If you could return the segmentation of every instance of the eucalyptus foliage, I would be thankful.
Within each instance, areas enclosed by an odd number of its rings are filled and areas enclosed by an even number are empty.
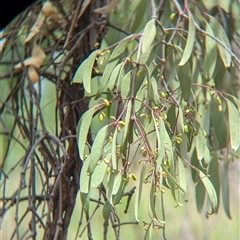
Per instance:
[[[11,239],[35,238],[40,231],[45,239],[66,239],[70,223],[75,206],[79,206],[77,198],[79,188],[82,211],[75,235],[75,239],[87,231],[88,239],[93,239],[94,233],[100,227],[93,224],[96,212],[102,211],[103,239],[108,239],[109,223],[112,224],[114,239],[121,239],[120,230],[123,224],[141,224],[145,240],[154,239],[159,230],[167,238],[165,230],[168,218],[166,211],[168,204],[165,198],[167,192],[171,193],[177,207],[195,199],[189,199],[189,186],[194,185],[196,207],[199,212],[205,209],[207,217],[218,212],[220,198],[227,216],[231,218],[229,198],[229,164],[240,157],[240,125],[239,74],[240,68],[239,51],[240,39],[239,2],[235,0],[183,0],[123,0],[45,1],[41,0],[3,32],[1,64],[3,71],[0,76],[2,90],[1,103],[1,139],[4,151],[0,168],[3,180],[1,186],[2,215],[8,214],[10,208],[15,207],[15,225]],[[132,219],[126,223],[118,211],[125,201],[125,211]],[[18,185],[12,187],[11,181],[17,176]],[[142,220],[140,210],[144,209],[146,218]],[[143,208],[143,199],[148,201],[147,208]],[[25,232],[25,223],[30,225]]]
[[[225,169],[223,174],[219,174],[219,161],[223,160],[227,166],[237,155],[240,143],[239,92],[239,61],[232,47],[239,39],[239,27],[237,1],[227,1],[217,6],[211,1],[206,5],[205,1],[190,2],[172,1],[135,1],[130,4],[123,0],[110,16],[111,23],[118,28],[109,32],[98,50],[94,51],[80,66],[74,77],[73,82],[82,83],[85,89],[96,100],[79,120],[77,136],[80,156],[84,163],[81,175],[80,190],[85,210],[88,214],[92,188],[103,185],[106,190],[105,201],[102,212],[104,219],[108,219],[120,202],[131,181],[136,181],[135,220],[140,221],[138,214],[143,188],[148,188],[149,210],[149,221],[145,223],[146,229],[145,239],[151,239],[152,232],[165,226],[164,207],[165,209],[164,192],[170,190],[177,205],[182,205],[187,199],[188,180],[186,170],[190,168],[195,186],[197,209],[201,211],[207,198],[211,206],[206,214],[218,213],[220,190],[222,186],[223,203],[226,213],[230,217],[228,194],[228,179]],[[87,134],[95,115],[103,123],[94,136],[93,146],[87,145]],[[226,17],[225,12],[231,14],[231,21]],[[93,91],[91,86],[97,84],[97,90]],[[93,77],[94,71],[99,76]],[[228,153],[223,156],[224,150]]]

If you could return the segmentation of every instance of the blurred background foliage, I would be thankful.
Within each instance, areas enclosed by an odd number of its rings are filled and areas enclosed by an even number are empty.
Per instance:
[[[128,181],[123,190],[127,191],[137,186],[126,214],[124,212],[127,204],[128,194],[114,208],[115,214],[108,212],[112,219],[105,239],[117,239],[116,229],[119,223],[126,223],[120,226],[120,239],[130,238],[137,239],[236,239],[240,237],[239,228],[239,105],[239,77],[240,13],[238,0],[186,1],[159,1],[121,0],[113,10],[99,14],[103,18],[109,14],[107,23],[103,21],[103,35],[99,40],[100,45],[94,48],[97,38],[88,42],[90,46],[75,49],[77,54],[86,53],[81,57],[73,55],[67,58],[74,44],[66,45],[66,40],[75,9],[80,12],[75,1],[71,4],[67,1],[54,2],[54,13],[62,13],[61,6],[67,15],[57,20],[57,26],[53,24],[55,20],[48,20],[32,38],[41,46],[46,56],[36,71],[41,81],[27,74],[30,64],[22,69],[21,75],[15,66],[31,57],[33,45],[25,42],[44,2],[40,1],[33,7],[25,12],[3,31],[1,55],[1,93],[0,97],[1,117],[1,186],[1,228],[3,239],[26,239],[31,238],[42,239],[44,235],[44,228],[38,217],[46,224],[47,212],[52,210],[48,205],[49,199],[35,201],[35,214],[29,207],[33,196],[49,197],[57,178],[53,173],[54,169],[39,148],[41,136],[46,133],[55,136],[53,146],[60,160],[65,154],[59,141],[63,142],[64,150],[72,144],[65,139],[75,134],[61,117],[61,112],[67,115],[67,108],[62,109],[59,105],[66,103],[60,99],[62,90],[59,83],[68,80],[69,85],[83,83],[85,90],[85,98],[90,99],[89,105],[92,109],[96,106],[100,106],[93,117],[79,123],[80,131],[89,121],[93,142],[102,127],[109,125],[104,142],[95,148],[103,149],[110,144],[107,140],[109,136],[113,137],[115,128],[109,128],[119,124],[109,116],[118,117],[120,104],[123,110],[132,100],[131,90],[134,85],[124,84],[122,80],[128,73],[149,68],[151,79],[157,83],[152,86],[146,72],[135,93],[139,101],[134,103],[138,112],[133,114],[139,121],[153,150],[160,145],[156,143],[158,124],[149,119],[141,120],[140,114],[155,116],[157,111],[173,144],[173,159],[168,167],[168,153],[161,157],[162,165],[156,172],[155,176],[168,170],[181,187],[187,182],[185,195],[174,182],[164,182],[166,176],[162,173],[159,194],[163,205],[148,202],[151,194],[149,184],[144,184],[138,212],[136,208],[136,194],[138,190],[143,162],[147,165],[146,169],[155,168],[155,161],[144,160],[139,164],[138,159],[149,159],[150,151],[143,153],[146,148],[136,126],[121,126],[118,142],[120,146],[123,135],[135,129],[132,140],[128,138],[127,150],[120,150],[131,166],[126,172],[121,170],[124,166],[119,163],[118,170]],[[108,194],[105,200],[101,188],[91,188],[91,199],[89,207],[85,207],[85,213],[91,217],[91,223],[93,239],[103,239],[104,223],[102,206],[97,205],[99,196],[105,204],[117,195]],[[68,231],[68,239],[77,239],[81,232],[81,239],[88,239],[83,210],[82,202],[87,203],[83,189],[76,197],[76,202]],[[117,73],[116,82],[101,88],[101,82],[115,48],[126,42],[117,57],[118,63],[124,65],[122,72]],[[207,175],[215,188],[218,202],[211,205],[197,171],[193,171],[192,164]],[[108,162],[104,168],[103,183],[107,191],[110,180],[117,182],[116,178],[109,179],[106,169],[114,170]],[[81,63],[97,48],[94,61],[86,60],[86,66],[81,68]],[[106,4],[104,1],[96,5],[95,1],[87,1],[91,6],[90,11]],[[178,161],[184,161],[184,173],[180,179]],[[82,180],[87,182],[89,167],[84,168]],[[154,209],[157,211],[163,223],[153,220]],[[90,147],[84,147],[85,151],[81,149],[83,157],[92,153]],[[78,145],[85,145],[85,139],[78,133]],[[213,39],[205,35],[210,33],[223,43],[224,47]],[[184,55],[184,74],[178,65]],[[108,149],[101,156],[100,161],[105,157],[110,161]],[[127,114],[124,110],[120,121],[127,122]],[[113,79],[113,73],[117,67],[117,62],[107,80]],[[212,210],[217,213],[206,219],[206,214]],[[36,235],[31,235],[35,218]],[[84,25],[72,34],[79,37],[78,33]],[[148,226],[154,226],[151,235]],[[136,213],[140,222],[136,225]],[[90,16],[88,11],[83,21]],[[137,176],[136,182],[130,173]],[[186,48],[190,48],[190,53],[186,53]],[[67,133],[63,134],[65,128],[69,129]],[[188,37],[191,33],[195,40]],[[182,204],[177,204],[174,197]],[[109,108],[104,100],[110,103]],[[36,195],[33,195],[32,184]],[[131,75],[131,79],[135,80],[135,76]],[[150,111],[144,106],[149,105]],[[145,147],[140,151],[140,145]],[[217,200],[212,196],[212,201]]]

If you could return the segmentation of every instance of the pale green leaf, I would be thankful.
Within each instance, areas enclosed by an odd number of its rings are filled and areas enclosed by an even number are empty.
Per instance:
[[[187,178],[185,168],[183,163],[181,159],[178,157],[177,161],[178,165],[179,183],[182,188],[184,191],[185,193],[187,189]]]
[[[206,192],[205,188],[202,182],[201,181],[197,183],[195,190],[195,196],[197,208],[198,213],[199,212],[201,212],[203,208],[205,200]]]
[[[95,51],[91,53],[87,59],[82,63],[76,72],[74,77],[73,79],[73,83],[83,83],[84,89],[89,93],[91,93],[91,81],[93,65],[94,65],[97,54],[99,51],[100,50],[95,50]]]
[[[130,70],[123,78],[121,81],[120,85],[121,97],[124,99],[128,97],[129,96],[132,83],[132,70]]]
[[[95,99],[98,99],[107,86],[109,79],[111,75],[119,60],[120,59],[114,59],[110,61],[109,61],[104,70],[102,78],[101,78],[97,93]]]
[[[121,41],[119,43],[114,50],[111,55],[109,60],[111,61],[111,60],[116,58],[118,57],[124,52],[132,37],[133,36],[129,36],[127,37]]]
[[[142,51],[143,53],[147,51],[147,50],[151,45],[154,39],[156,34],[156,31],[155,20],[153,19],[149,21],[146,25],[143,32],[142,47]]]
[[[198,160],[202,160],[202,159],[204,156],[205,155],[206,141],[203,129],[202,128],[198,122],[196,122],[197,134],[195,138],[196,138],[196,146],[197,156]]]
[[[89,210],[90,196],[90,194],[89,193],[85,193],[84,192],[80,193],[80,194],[82,205],[84,212],[88,214]]]
[[[113,192],[115,179],[118,173],[116,172],[118,171],[113,171],[111,167],[111,169],[109,174],[108,184],[106,194],[106,196],[110,204],[113,205],[112,198],[113,200]]]
[[[108,83],[107,84],[107,89],[111,90],[109,91],[113,90],[115,84],[118,78],[120,72],[123,66],[123,63],[119,63],[114,69],[111,75]]]
[[[95,138],[91,149],[90,158],[91,158],[89,166],[89,173],[92,174],[94,172],[96,165],[100,158],[102,153],[103,146],[105,142],[105,138],[107,133],[108,127],[108,125],[107,125],[102,128],[101,128],[97,134],[96,138]]]
[[[140,200],[141,202],[142,188],[144,179],[146,170],[146,165],[147,164],[143,163],[143,166],[141,170],[140,177],[138,182],[138,186],[135,200],[135,207],[134,205],[135,217],[138,222],[139,222],[138,216],[139,208]]]
[[[113,208],[113,207],[110,203],[109,201],[106,201],[103,207],[102,214],[104,219],[107,220],[108,220],[111,212]]]
[[[124,132],[122,140],[123,144],[127,139],[127,138],[129,135],[129,133],[133,131],[133,129],[129,129],[130,124],[131,120],[132,110],[132,101],[130,101],[132,100],[128,101],[126,113],[124,121],[125,122],[124,131]],[[132,139],[128,139],[130,143],[130,141]]]
[[[225,67],[230,67],[231,63],[231,54],[228,52],[231,51],[231,46],[229,40],[225,31],[220,23],[213,17],[209,15],[208,16],[210,19],[211,26],[215,36],[216,37],[229,49],[229,51],[224,48],[223,46],[218,43],[217,46],[220,56],[223,62]]]
[[[192,54],[195,40],[195,32],[194,19],[190,11],[188,13],[189,17],[188,34],[185,48],[180,62],[178,65],[181,66],[185,65],[186,61],[187,62],[191,55]]]
[[[90,175],[88,171],[90,160],[90,156],[88,156],[83,163],[83,166],[81,170],[80,179],[80,192],[83,193],[88,193],[90,190],[90,183],[89,185],[90,179]]]
[[[156,103],[156,106],[160,106],[161,104],[159,95],[158,90],[158,86],[156,81],[155,78],[152,77],[151,79],[148,79],[148,96],[150,100],[154,102],[155,105]]]
[[[117,146],[117,137],[118,135],[117,128],[116,128],[113,135],[112,142],[112,160],[111,158],[112,169],[115,170],[117,169],[117,154],[116,152],[117,148],[116,150]]]
[[[182,92],[183,97],[185,101],[188,101],[191,91],[191,80],[192,76],[190,63],[189,62],[185,62],[187,63],[182,66],[178,66],[177,68],[178,78],[180,82],[180,85]],[[182,52],[181,48],[174,46],[177,51],[177,53],[175,56],[176,61],[178,61],[180,56],[181,56]]]
[[[226,214],[231,220],[230,205],[230,201],[229,197],[230,195],[229,186],[229,182],[228,169],[229,163],[226,161],[225,160],[222,170],[222,188],[222,196],[223,206]]]
[[[240,118],[239,113],[237,109],[233,103],[230,100],[226,99],[227,104],[228,108],[228,121],[230,136],[230,142],[231,148],[235,151],[239,148],[240,142]]]
[[[108,166],[102,159],[99,164],[97,164],[95,169],[91,177],[91,187],[98,187],[103,181],[106,171],[106,170]]]
[[[125,173],[122,177],[122,173],[118,174],[121,176],[121,180],[118,190],[114,196],[113,201],[114,206],[120,202],[124,194],[125,190],[125,188],[127,184],[125,180],[122,178],[125,177],[126,179],[126,175]]]
[[[205,54],[203,68],[203,75],[207,82],[208,81],[212,78],[215,69],[217,57],[217,46],[216,41],[213,40],[213,39],[206,35],[205,38]],[[207,32],[211,35],[213,35],[213,32],[209,24],[205,21],[206,28],[206,32]]]
[[[89,130],[92,120],[94,114],[98,109],[97,107],[93,107],[91,108],[83,114],[78,123],[77,130],[77,136],[78,146],[80,157],[83,161],[84,158],[84,155],[85,147]]]
[[[198,173],[199,177],[203,184],[207,192],[212,208],[212,213],[216,212],[218,207],[218,201],[216,192],[214,187],[209,179],[202,171],[198,170]]]

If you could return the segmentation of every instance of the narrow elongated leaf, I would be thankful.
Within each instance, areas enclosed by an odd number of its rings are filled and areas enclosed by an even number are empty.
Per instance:
[[[218,201],[216,192],[214,187],[209,179],[202,171],[198,170],[198,174],[207,192],[212,208],[212,213],[215,213],[217,211],[218,207]]]
[[[85,90],[89,93],[91,93],[91,79],[93,66],[98,52],[100,50],[95,50],[95,51],[91,53],[89,57],[82,63],[76,72],[73,79],[73,83],[83,83],[84,87]]]
[[[223,46],[218,43],[217,46],[220,56],[225,66],[226,67],[230,67],[231,63],[231,54],[228,52],[231,51],[231,46],[228,38],[225,32],[225,31],[220,23],[213,17],[209,15],[208,15],[214,34],[218,39],[224,43],[229,50],[229,51],[224,48]]]
[[[108,83],[107,84],[107,89],[111,90],[109,91],[113,90],[115,84],[118,78],[118,77],[123,65],[123,63],[119,63],[114,69],[111,75]]]
[[[187,62],[191,55],[193,50],[195,39],[195,32],[194,19],[190,11],[188,12],[189,18],[188,33],[186,45],[180,62],[180,63],[177,65],[182,66]]]
[[[104,219],[107,220],[108,220],[108,219],[113,208],[113,207],[110,203],[109,201],[106,201],[103,207],[102,214]]]
[[[168,178],[173,184],[181,190],[184,195],[186,195],[186,193],[185,189],[182,188],[182,187],[171,174],[166,167],[162,164],[162,167]]]
[[[192,76],[190,64],[189,62],[185,62],[187,63],[182,66],[178,66],[177,68],[178,78],[180,82],[180,85],[182,92],[183,97],[185,101],[188,101],[190,95],[191,89],[191,78]],[[182,51],[180,47],[174,46],[178,53],[175,56],[176,61],[178,61],[180,56],[182,53]]]
[[[219,169],[218,156],[217,152],[215,152],[212,157],[209,168],[210,179],[215,189],[217,194],[217,198],[219,199],[220,195],[220,182]],[[218,207],[219,209],[219,201],[218,203]],[[216,210],[218,211],[218,209]]]
[[[114,50],[111,55],[109,60],[110,60],[114,59],[118,57],[124,52],[132,37],[133,36],[129,36],[127,37],[120,42],[119,43]]]
[[[142,47],[142,51],[143,53],[147,51],[147,50],[151,45],[154,39],[156,34],[156,31],[155,20],[153,19],[149,21],[146,25],[143,32]]]
[[[227,161],[225,161],[222,170],[222,199],[225,212],[227,216],[231,219],[230,206],[229,195],[230,197],[229,184],[228,169],[228,165],[229,165]]]
[[[105,69],[104,70],[103,75],[101,79],[95,99],[98,99],[107,86],[109,79],[113,71],[119,60],[120,59],[114,59],[108,62],[110,63],[107,64]]]
[[[203,208],[206,196],[206,191],[204,186],[202,182],[201,181],[197,183],[195,190],[195,195],[197,210],[199,212],[201,212]]]
[[[125,118],[124,120],[125,124],[124,128],[124,132],[122,140],[123,144],[127,139],[127,137],[130,135],[128,134],[134,130],[129,128],[131,119],[132,111],[132,101],[130,100],[127,105],[127,108]],[[130,142],[131,140],[129,137],[128,141]]]
[[[227,104],[228,108],[228,122],[230,134],[230,142],[231,148],[235,151],[239,148],[240,142],[240,118],[239,113],[237,109],[233,103],[230,100],[226,99]]]
[[[90,159],[89,169],[89,173],[91,174],[93,173],[97,163],[99,160],[101,156],[102,151],[104,143],[105,143],[105,137],[107,133],[108,125],[107,125],[102,128],[101,128],[96,137],[94,140],[91,151],[90,155],[91,161]]]
[[[89,130],[92,120],[93,114],[98,110],[97,107],[93,107],[91,108],[83,114],[78,124],[77,129],[77,136],[78,146],[80,157],[83,161],[84,158],[84,155],[85,147]]]
[[[208,81],[212,78],[215,69],[217,57],[217,46],[216,41],[215,41],[206,35],[205,38],[205,54],[203,68],[203,74],[207,82]],[[206,28],[206,32],[207,32],[212,35],[213,35],[213,32],[209,24],[205,21]]]
[[[121,181],[117,192],[116,193],[115,195],[114,193],[113,202],[114,206],[118,204],[121,200],[124,194],[126,185],[127,185],[125,179],[124,181],[123,177],[127,178],[126,177],[125,173],[122,177],[122,173],[120,173],[121,179]]]
[[[108,166],[102,159],[101,162],[98,164],[97,164],[95,169],[91,177],[91,184],[90,182],[91,187],[98,187],[102,182],[104,178],[106,171],[106,170]]]
[[[139,222],[138,216],[139,208],[140,200],[141,202],[142,188],[144,179],[146,170],[146,165],[147,164],[143,163],[143,167],[142,167],[139,180],[138,185],[136,196],[134,209],[135,213],[135,217],[138,222]]]
[[[117,158],[116,154],[117,155],[116,151],[117,145],[117,136],[118,134],[117,129],[115,129],[112,140],[112,157],[111,161],[112,165],[112,169],[115,170],[117,169]]]
[[[159,95],[158,90],[158,88],[156,80],[152,77],[152,78],[148,80],[148,96],[150,100],[154,102],[155,105],[156,103],[156,106],[160,106],[161,104]]]
[[[120,89],[122,98],[124,99],[128,97],[129,96],[132,83],[132,70],[130,70],[123,78],[121,81]]]
[[[206,145],[206,141],[203,129],[202,128],[198,122],[196,122],[197,132],[197,134],[195,138],[196,138],[196,148],[198,160],[202,160],[203,156],[204,157]]]
[[[181,159],[179,157],[177,161],[178,165],[178,169],[179,179],[179,183],[183,190],[186,192],[187,188],[187,180],[185,168],[183,163]]]
[[[117,174],[116,170],[114,173],[112,170],[112,168],[109,174],[110,174],[108,181],[108,188],[107,186],[106,196],[110,204],[113,205],[112,198],[113,200],[113,194],[114,184]]]

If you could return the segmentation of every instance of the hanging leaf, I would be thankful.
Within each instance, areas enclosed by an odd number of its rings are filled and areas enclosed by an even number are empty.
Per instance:
[[[188,34],[186,43],[185,47],[180,63],[177,65],[181,66],[185,65],[186,61],[187,62],[191,55],[192,54],[195,40],[195,32],[194,19],[190,11],[188,11],[189,21],[188,30]]]
[[[202,181],[198,182],[195,188],[195,195],[197,210],[200,213],[202,211],[204,204],[205,200],[206,192],[205,188],[202,182],[200,182]]]
[[[113,170],[117,170],[117,152],[116,154],[117,150],[117,138],[118,134],[117,129],[116,127],[115,129],[112,140],[112,144],[111,148],[112,156],[111,160],[112,168]]]
[[[198,160],[202,160],[203,156],[204,157],[206,145],[206,141],[203,129],[202,128],[198,122],[196,121],[197,134],[195,138],[196,138],[196,146],[197,156]]]
[[[95,169],[91,177],[91,187],[99,187],[99,186],[103,181],[106,171],[106,170],[108,166],[104,161],[105,160],[101,160],[100,163],[97,164]],[[85,165],[85,162],[84,163]]]
[[[100,50],[95,50],[95,51],[91,53],[89,57],[80,65],[75,74],[73,79],[73,83],[83,83],[84,87],[85,90],[89,93],[91,93],[91,82],[92,72],[96,57],[99,51]]]
[[[101,78],[97,93],[95,99],[98,99],[101,95],[102,93],[105,89],[108,83],[110,77],[119,60],[120,59],[114,59],[108,62],[110,63],[107,64],[105,69],[104,70],[102,78]]]
[[[95,9],[94,12],[101,14],[109,13],[111,11],[119,4],[120,0],[111,0],[106,6],[99,8]]]
[[[142,51],[144,54],[151,45],[154,39],[156,34],[156,31],[155,20],[153,19],[149,21],[146,25],[143,32],[142,47]]]
[[[131,143],[131,138],[128,138],[129,134],[134,130],[129,128],[131,120],[132,110],[132,101],[130,101],[132,100],[128,101],[126,113],[124,121],[125,122],[124,131],[123,137],[122,140],[123,144],[126,140],[127,141],[130,143]]]
[[[226,161],[225,160],[222,170],[222,188],[222,197],[223,205],[225,212],[229,219],[231,219],[230,206],[230,202],[229,198],[230,194],[229,187],[229,182],[228,169],[229,163]]]
[[[102,214],[104,219],[107,220],[108,220],[111,212],[113,208],[113,207],[110,203],[109,201],[106,201],[103,207]]]
[[[231,63],[231,56],[230,52],[228,51],[231,51],[231,46],[228,38],[225,32],[225,31],[220,23],[213,17],[209,15],[208,16],[210,20],[210,23],[215,36],[221,41],[224,43],[229,50],[226,50],[222,45],[218,43],[217,46],[220,56],[223,62],[225,67],[230,67]]]
[[[143,163],[143,165],[141,171],[139,180],[137,190],[135,201],[134,212],[135,210],[135,217],[138,222],[139,222],[138,216],[140,201],[141,201],[142,189],[143,184],[146,170],[146,163]]]
[[[239,148],[240,142],[240,118],[239,113],[237,109],[233,103],[230,100],[226,99],[227,104],[228,108],[228,122],[230,134],[230,142],[231,148],[235,151]]]
[[[190,64],[188,61],[187,63],[182,66],[178,66],[177,68],[178,78],[180,82],[180,85],[182,92],[183,97],[185,101],[188,101],[191,91],[191,81],[192,76]],[[180,47],[174,46],[178,53],[175,56],[176,61],[179,61],[179,58],[182,53],[182,51]]]
[[[78,123],[77,130],[77,138],[79,151],[80,157],[83,161],[84,158],[84,155],[85,147],[89,130],[92,120],[94,114],[98,109],[96,106],[91,108],[83,114]]]
[[[109,91],[113,90],[113,89],[118,78],[119,74],[120,73],[123,66],[123,63],[122,62],[118,64],[114,69],[111,75],[108,83],[107,84],[107,89],[111,90]]]
[[[180,185],[184,191],[185,193],[187,189],[187,181],[185,168],[183,163],[181,159],[178,157],[177,161],[178,165],[179,182]]]
[[[154,102],[155,105],[156,103],[156,106],[160,106],[161,104],[159,95],[158,90],[158,86],[156,81],[155,78],[152,77],[151,79],[148,79],[148,96],[150,100]]]
[[[203,184],[207,192],[212,208],[212,213],[213,213],[217,212],[218,206],[218,201],[216,192],[214,188],[214,187],[209,179],[202,171],[198,170],[197,169],[199,177]]]
[[[108,180],[108,184],[106,194],[106,196],[110,204],[113,206],[113,200],[112,202],[113,197],[113,193],[116,176],[119,174],[116,170],[115,172],[111,167],[110,173],[108,174],[110,174]]]
[[[220,196],[220,183],[219,168],[218,157],[217,152],[214,152],[209,166],[209,171],[210,179],[215,189],[217,194],[217,197],[219,200]],[[219,209],[219,201],[218,203],[218,207]],[[218,209],[216,210],[218,211]]]
[[[131,87],[132,83],[132,70],[130,70],[123,78],[121,81],[120,86],[121,96],[123,99],[127,99],[125,98],[129,97]]]
[[[215,69],[217,57],[217,46],[216,41],[215,41],[206,35],[205,38],[205,54],[203,68],[203,75],[207,82],[208,81],[212,78]],[[213,32],[209,24],[205,21],[206,28],[206,32],[207,32],[211,35],[213,35]]]
[[[89,173],[92,174],[94,172],[96,165],[99,160],[101,156],[102,151],[104,143],[105,143],[105,139],[107,132],[109,126],[107,125],[102,128],[101,128],[97,134],[97,135],[94,140],[91,150],[90,157],[91,158],[89,166]]]

